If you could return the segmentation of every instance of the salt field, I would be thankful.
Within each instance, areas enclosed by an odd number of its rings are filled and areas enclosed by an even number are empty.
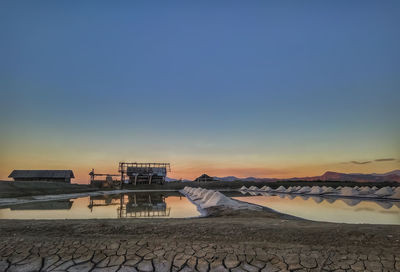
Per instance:
[[[75,198],[38,202],[38,201],[0,207],[0,219],[97,219],[120,218],[175,218],[198,217],[200,213],[195,205],[191,203],[188,199],[177,192],[137,192],[135,193],[124,193],[109,195],[104,195],[86,196]]]
[[[400,225],[400,201],[363,199],[359,198],[348,198],[333,197],[314,195],[274,194],[249,192],[241,196],[232,197],[237,200],[270,208],[279,212],[311,220],[324,222],[374,224],[391,224]]]

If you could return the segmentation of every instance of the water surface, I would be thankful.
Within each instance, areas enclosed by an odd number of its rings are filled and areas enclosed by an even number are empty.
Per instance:
[[[195,217],[201,215],[194,204],[193,204],[184,196],[177,192],[142,192],[138,193],[128,193],[112,195],[94,196],[89,196],[65,200],[34,202],[9,206],[7,207],[0,207],[0,219],[95,219],[118,218],[176,218]]]
[[[276,195],[255,195],[245,194],[247,195],[232,197],[235,199],[242,201],[267,207],[275,210],[279,212],[311,220],[317,221],[343,223],[357,223],[380,224],[393,224],[400,225],[400,202],[388,201],[381,201],[365,200],[346,198],[327,198],[316,196],[305,196],[284,194]]]

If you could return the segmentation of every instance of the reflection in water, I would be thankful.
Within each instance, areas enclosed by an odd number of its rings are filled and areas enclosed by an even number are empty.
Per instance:
[[[143,218],[150,217],[173,218],[195,217],[200,215],[196,207],[185,197],[176,192],[141,192],[139,193],[132,193],[112,195],[91,196],[68,200],[26,203],[24,204],[10,206],[6,208],[0,208],[0,219],[79,219],[102,218],[118,218],[139,217]]]
[[[166,217],[170,216],[170,207],[167,207],[165,200],[166,199],[164,195],[159,193],[132,193],[130,194],[113,195],[101,196],[90,196],[90,203],[88,206],[91,211],[96,207],[115,205],[117,206],[117,214],[119,218],[128,217]]]
[[[71,209],[73,202],[69,200],[57,200],[59,201],[41,202],[26,203],[10,207],[11,210],[67,210]]]
[[[350,206],[355,206],[361,202],[362,201],[358,199],[354,199],[344,198],[346,199],[341,199],[343,202]]]
[[[321,197],[317,196],[313,196],[311,197],[317,204],[322,202],[323,200]]]
[[[376,202],[376,203],[385,209],[390,209],[393,205],[393,203],[391,202],[385,202],[379,201],[381,202]]]
[[[233,198],[243,201],[267,207],[283,213],[311,220],[328,222],[349,223],[389,224],[395,224],[400,225],[400,202],[396,201],[374,200],[364,200],[352,198],[340,198],[329,196],[314,196],[300,195],[294,198],[286,194],[273,194],[269,196],[265,196],[263,192],[256,196],[234,196]]]

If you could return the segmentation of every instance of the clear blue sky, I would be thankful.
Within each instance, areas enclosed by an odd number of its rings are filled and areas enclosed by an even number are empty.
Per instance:
[[[361,172],[390,170],[399,165],[400,139],[400,1],[111,1],[2,1],[0,5],[0,166],[0,178],[5,178],[13,168],[72,168],[82,172],[82,179],[86,179],[87,170],[93,167],[115,169],[119,160],[171,161],[177,177],[192,177],[207,171],[223,175],[233,169],[240,170],[237,175],[283,176],[309,174],[319,174],[322,169]],[[376,162],[365,165],[345,163],[351,161],[375,160],[381,158],[394,158],[386,162]]]

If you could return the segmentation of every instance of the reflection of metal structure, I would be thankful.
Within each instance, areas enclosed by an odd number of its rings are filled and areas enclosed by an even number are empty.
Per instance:
[[[119,162],[119,172],[121,176],[121,182],[124,182],[128,177],[128,182],[135,185],[140,184],[162,184],[165,182],[165,178],[168,172],[171,172],[169,163],[136,163]]]
[[[128,202],[124,205],[120,206],[118,214],[122,217],[166,217],[170,215],[170,208],[167,208],[165,201],[165,197],[161,194],[139,194],[135,193],[128,196]]]
[[[165,200],[165,196],[160,193],[148,193],[145,192],[141,193],[133,193],[117,195],[93,196],[90,197],[90,203],[88,207],[92,212],[95,207],[110,206],[117,205],[117,214],[119,218],[130,217],[168,217],[170,214],[170,208],[166,206]]]
[[[105,195],[103,196],[90,196],[90,201],[88,207],[91,211],[92,212],[94,207],[110,206],[115,205],[120,205],[121,201],[121,196],[119,195]]]

